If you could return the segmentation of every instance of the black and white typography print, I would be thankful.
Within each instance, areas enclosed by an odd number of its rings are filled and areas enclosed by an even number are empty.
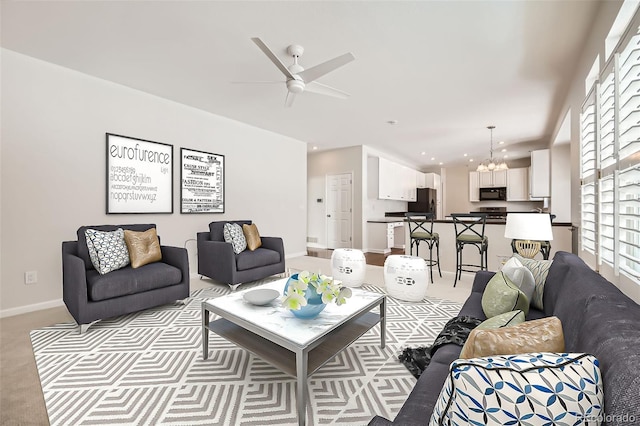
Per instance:
[[[173,213],[173,146],[165,144],[121,136],[107,133],[107,213]]]
[[[215,154],[182,148],[181,149],[181,213],[224,213],[224,155]]]

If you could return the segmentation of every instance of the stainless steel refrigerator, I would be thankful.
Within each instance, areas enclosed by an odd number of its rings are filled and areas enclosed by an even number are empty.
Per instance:
[[[408,212],[431,212],[437,214],[436,208],[437,198],[437,192],[435,189],[425,188],[419,188],[415,191],[417,191],[416,202],[408,202]]]

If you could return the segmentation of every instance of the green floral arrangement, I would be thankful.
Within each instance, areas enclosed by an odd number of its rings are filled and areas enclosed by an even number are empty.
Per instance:
[[[298,280],[291,280],[283,301],[283,305],[287,308],[293,310],[299,310],[308,303],[305,295],[310,286],[319,296],[321,295],[323,303],[327,304],[334,302],[338,305],[345,304],[347,298],[351,297],[352,293],[351,289],[341,285],[341,281],[335,280],[331,277],[306,271],[298,273]]]

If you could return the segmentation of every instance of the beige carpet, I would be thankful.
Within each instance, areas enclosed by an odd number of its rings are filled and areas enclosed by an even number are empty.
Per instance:
[[[0,319],[0,425],[45,425],[49,424],[29,336],[31,330],[55,324],[68,322],[73,320],[64,306],[11,317]],[[453,273],[443,273],[441,278],[434,274],[434,283],[428,286],[427,296],[463,303],[469,295],[474,274],[465,274],[453,289]],[[318,258],[305,256],[288,260],[287,267],[296,270],[318,271],[329,274],[330,269],[330,259]],[[384,288],[383,267],[367,265],[365,282]],[[208,279],[193,278],[191,282],[191,290],[210,287],[213,282]]]

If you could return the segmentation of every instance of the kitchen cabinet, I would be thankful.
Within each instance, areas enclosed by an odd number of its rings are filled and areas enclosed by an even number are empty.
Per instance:
[[[469,202],[479,202],[479,176],[480,172],[474,171],[469,172]]]
[[[401,197],[402,200],[409,201],[416,201],[416,172],[415,170],[405,166],[401,166],[402,185],[404,197]]]
[[[440,190],[441,180],[440,175],[433,173],[428,173],[416,172],[417,178],[417,188],[426,188]]]
[[[529,201],[529,181],[528,183],[529,168],[516,168],[507,170],[507,201]]]
[[[367,225],[368,239],[368,251],[370,252],[382,254],[387,254],[391,252],[391,248],[404,248],[404,222],[399,220],[394,222],[376,221],[368,221]]]
[[[529,180],[530,194],[530,199],[533,200],[550,197],[550,149],[531,151],[531,163]]]
[[[495,171],[476,172],[479,176],[479,187],[485,188],[488,187],[507,187],[507,170],[493,170]]]
[[[378,199],[384,199],[406,201],[416,201],[416,171],[410,168],[382,158],[378,158]]]
[[[440,175],[439,175],[435,173],[426,173],[425,176],[425,188],[427,188],[434,189],[439,191],[440,190],[441,180]]]

